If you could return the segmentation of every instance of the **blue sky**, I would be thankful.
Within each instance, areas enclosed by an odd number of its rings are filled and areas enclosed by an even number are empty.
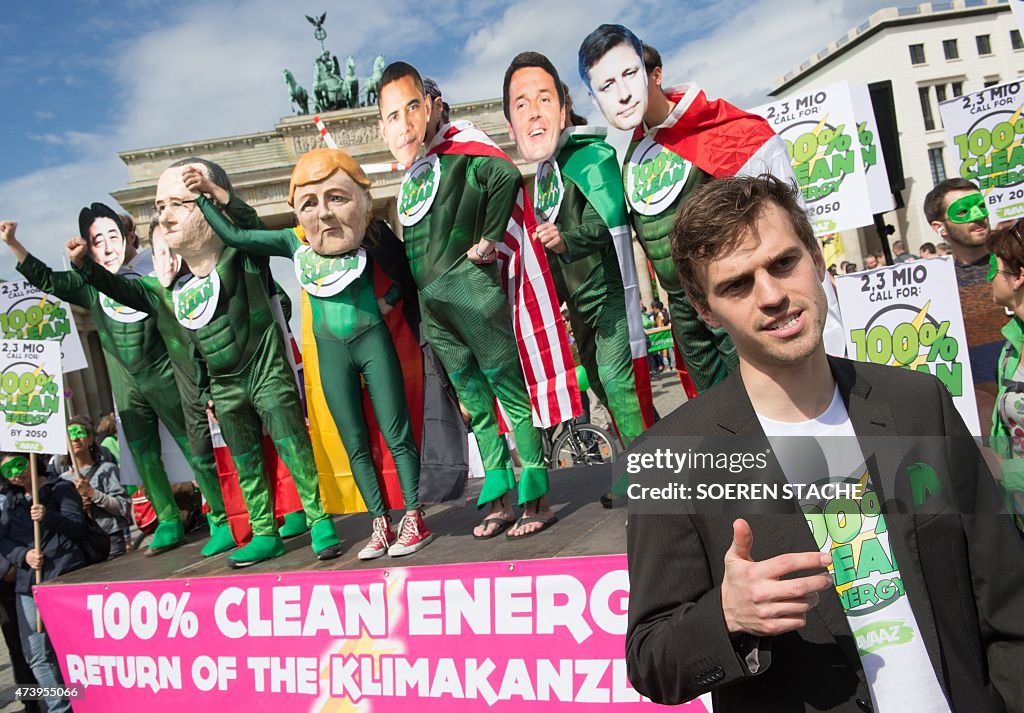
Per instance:
[[[450,103],[500,95],[503,70],[515,53],[531,48],[548,54],[569,82],[579,108],[591,111],[575,71],[575,53],[583,37],[601,22],[622,22],[662,52],[668,84],[697,80],[711,97],[722,96],[746,107],[762,104],[775,79],[881,8],[902,3],[882,0],[718,0],[712,3],[672,0],[522,0],[514,3],[495,0],[377,0],[355,14],[344,10],[352,4],[325,0],[288,3],[278,0],[158,2],[154,0],[52,0],[48,2],[7,3],[0,20],[0,86],[6,110],[0,112],[0,219],[18,220],[20,239],[41,258],[59,264],[60,246],[75,232],[79,207],[94,200],[112,202],[108,194],[127,184],[127,170],[115,154],[120,151],[269,129],[290,110],[280,69],[287,67],[309,89],[313,60],[320,49],[304,16],[327,12],[327,47],[341,59],[354,55],[359,76],[368,76],[374,54],[407,60],[438,80]],[[13,261],[0,251],[0,277],[14,277]]]

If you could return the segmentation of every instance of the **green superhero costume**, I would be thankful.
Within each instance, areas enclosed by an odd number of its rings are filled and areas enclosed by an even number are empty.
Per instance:
[[[386,513],[371,455],[367,426],[362,408],[361,377],[365,380],[381,430],[395,463],[407,510],[419,509],[419,454],[413,436],[400,364],[374,292],[372,259],[363,248],[341,256],[321,256],[300,238],[301,228],[278,230],[248,230],[237,227],[201,195],[196,201],[210,225],[226,244],[257,255],[286,257],[293,260],[300,285],[310,296],[312,327],[320,363],[329,369],[329,377],[322,380],[324,395],[346,450],[357,486],[370,513],[376,518]],[[399,285],[393,282],[383,299],[393,307],[401,298]],[[387,229],[386,225],[378,221],[374,229]]]
[[[648,138],[634,139],[630,144],[622,170],[626,196],[634,229],[662,287],[667,292],[673,337],[698,391],[704,391],[722,379],[739,364],[733,340],[722,329],[709,327],[699,316],[686,295],[672,260],[669,234],[676,216],[687,199],[709,180],[709,174],[668,150],[658,151],[658,145]]]
[[[114,398],[120,413],[125,437],[149,499],[157,515],[159,524],[149,549],[155,553],[179,544],[183,536],[183,527],[161,458],[158,425],[162,422],[186,457],[203,494],[210,506],[213,522],[220,525],[227,521],[207,425],[204,444],[202,429],[196,426],[178,390],[167,386],[172,382],[198,392],[202,373],[193,361],[188,369],[190,347],[179,330],[169,329],[166,321],[150,318],[150,312],[139,313],[100,295],[81,273],[54,271],[30,254],[17,268],[33,285],[64,300],[90,310],[105,354]],[[211,539],[206,548],[219,551],[219,540]],[[87,260],[85,264],[93,267],[96,273],[111,274]]]
[[[499,435],[495,399],[499,400],[510,422],[522,465],[518,487],[518,501],[521,505],[545,495],[549,487],[540,434],[533,425],[529,400],[497,263],[478,265],[469,261],[465,253],[482,239],[501,243],[523,181],[516,166],[503,158],[450,153],[430,154],[411,166],[403,183],[398,205],[407,258],[419,292],[424,337],[437,354],[471,420],[471,426],[480,447],[486,477],[478,501],[478,507],[498,499],[517,487],[506,441]]]
[[[615,150],[598,135],[570,131],[563,134],[553,162],[550,158],[538,167],[534,205],[537,221],[553,222],[559,229],[568,251],[560,256],[548,250],[548,261],[559,299],[566,303],[582,365],[586,369],[590,387],[609,409],[625,445],[629,445],[644,429],[633,373],[624,288],[609,225],[626,225],[626,216]]]
[[[290,471],[304,508],[306,522],[312,531],[313,549],[322,560],[340,555],[339,541],[332,521],[322,508],[312,450],[292,372],[288,365],[283,338],[273,318],[267,290],[266,260],[251,257],[231,247],[226,247],[208,277],[185,275],[179,278],[172,289],[165,288],[153,277],[129,282],[94,269],[89,277],[99,289],[122,303],[135,306],[164,304],[163,309],[171,309],[200,354],[205,358],[210,376],[210,393],[216,406],[222,434],[232,454],[253,532],[253,542],[228,557],[229,565],[239,567],[284,554],[284,544],[276,528],[265,475],[261,444],[262,426],[266,428],[280,456]]]

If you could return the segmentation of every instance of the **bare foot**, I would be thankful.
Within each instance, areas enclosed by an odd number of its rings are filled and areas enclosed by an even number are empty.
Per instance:
[[[523,514],[523,518],[538,518],[538,519],[512,528],[507,532],[507,537],[511,539],[522,537],[535,532],[544,528],[555,516],[548,504],[545,496],[536,500],[527,503]]]
[[[473,531],[474,536],[480,538],[485,538],[494,535],[498,531],[501,526],[499,521],[509,523],[515,523],[515,515],[507,503],[506,497],[492,501],[490,511],[485,519],[492,519],[485,525],[481,524],[476,526]]]

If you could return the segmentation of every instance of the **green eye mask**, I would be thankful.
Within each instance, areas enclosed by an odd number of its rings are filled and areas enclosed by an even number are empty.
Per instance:
[[[75,440],[87,438],[89,434],[87,430],[84,426],[77,424],[73,424],[68,427],[68,436],[71,440]]]
[[[993,281],[998,273],[998,259],[996,253],[990,253],[989,262],[989,268],[985,278],[989,282]]]
[[[947,218],[951,223],[964,224],[975,222],[987,218],[989,213],[985,205],[985,197],[979,192],[966,194],[952,202],[947,209]]]
[[[6,479],[12,479],[21,476],[29,467],[29,460],[24,456],[17,456],[0,465],[0,473]]]

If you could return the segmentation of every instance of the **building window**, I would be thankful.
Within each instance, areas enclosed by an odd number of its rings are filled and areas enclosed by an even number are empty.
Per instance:
[[[943,147],[928,148],[929,160],[933,185],[936,185],[946,179],[946,175],[943,156]]]
[[[963,84],[962,80],[957,82],[951,82],[951,93],[953,97],[958,97],[962,96],[963,90]]]
[[[999,77],[989,78],[985,80],[984,85],[985,88],[991,87],[999,84]]]
[[[936,97],[937,103],[941,103],[947,100],[947,93],[945,84],[940,84],[935,86]]]
[[[957,41],[956,39],[943,40],[943,48],[946,60],[958,59],[959,57]]]
[[[909,45],[910,56],[912,64],[916,65],[925,63],[925,56],[923,44]]]
[[[1024,40],[1022,40],[1021,34],[1020,30],[1011,30],[1010,33],[1011,45],[1014,50],[1024,49]]]
[[[988,55],[992,53],[990,39],[990,35],[980,35],[976,37],[977,49],[979,55]]]
[[[926,130],[934,130],[935,126],[930,99],[929,87],[919,87],[919,94],[924,122]]]

